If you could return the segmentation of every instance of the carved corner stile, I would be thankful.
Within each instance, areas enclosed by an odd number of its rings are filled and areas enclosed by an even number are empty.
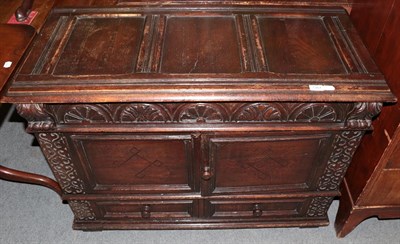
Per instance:
[[[69,204],[73,212],[76,219],[79,220],[83,221],[94,220],[96,219],[96,216],[92,207],[89,201],[81,200],[72,200],[74,201],[69,201]]]
[[[358,103],[354,104],[353,108],[349,111],[348,116],[348,118],[345,124],[346,128],[351,129],[372,129],[372,119],[379,114],[382,108],[383,104],[378,102],[367,103],[363,102],[362,103]]]
[[[363,135],[364,135],[364,131],[343,131],[336,135],[333,144],[333,149],[326,166],[325,170],[323,174],[318,180],[317,187],[317,191],[337,191],[341,183],[350,164],[352,157],[356,150],[360,142]],[[325,216],[332,201],[333,201],[333,197],[326,196],[328,197],[316,197],[311,200],[309,208],[307,212],[307,216],[312,217],[321,217]]]
[[[316,197],[312,199],[309,207],[307,211],[307,216],[312,217],[325,217],[328,210],[330,206],[332,201],[333,201],[333,197]]]
[[[48,131],[54,128],[55,124],[53,119],[48,111],[46,110],[45,105],[41,104],[18,104],[16,107],[18,114],[24,118],[28,121],[27,131],[30,132],[44,131]]]
[[[350,164],[352,157],[358,146],[365,131],[343,131],[336,135],[333,144],[333,149],[328,161],[327,166],[322,176],[318,179],[317,190],[320,191],[337,191],[343,179],[348,167]]]
[[[69,194],[85,194],[85,188],[83,180],[81,179],[69,153],[66,139],[63,134],[59,133],[37,133],[37,138],[44,154],[52,170],[55,177],[59,183],[64,193]]]
[[[65,136],[61,133],[38,133],[37,136],[39,143],[54,175],[58,182],[64,194],[86,194],[84,181],[80,177],[78,171],[72,161],[72,159],[69,153],[67,142]],[[95,214],[92,206],[89,201],[79,200],[73,200],[68,202],[77,220],[81,220],[85,221],[90,220],[95,220]]]

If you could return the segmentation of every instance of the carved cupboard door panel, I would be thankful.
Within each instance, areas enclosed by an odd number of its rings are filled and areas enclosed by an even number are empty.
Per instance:
[[[303,133],[258,133],[224,134],[208,135],[203,139],[206,150],[203,156],[202,175],[203,186],[202,191],[202,195],[209,195],[233,193],[244,193],[289,192],[294,192],[315,191],[317,178],[323,174],[329,156],[333,139],[335,135],[327,132],[311,133],[301,132]]]
[[[65,153],[71,152],[69,165],[65,166],[65,162],[50,162],[53,170],[60,171],[60,175],[68,176],[68,169],[59,169],[59,165],[73,169],[81,174],[76,177],[87,193],[145,193],[192,192],[198,190],[198,184],[194,178],[196,159],[194,155],[195,139],[191,134],[120,134],[116,133],[110,134],[64,134],[52,133],[53,136],[41,132],[39,139],[42,143],[47,143],[49,147],[53,147],[55,152],[59,152],[56,141],[51,137],[56,137],[64,143]],[[52,155],[48,153],[48,159]],[[64,160],[60,157],[58,161]]]

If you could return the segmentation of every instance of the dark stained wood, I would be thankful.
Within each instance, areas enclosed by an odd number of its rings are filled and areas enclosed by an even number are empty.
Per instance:
[[[284,191],[315,190],[317,187],[313,179],[314,175],[321,174],[321,162],[328,159],[317,155],[324,155],[323,151],[328,150],[332,142],[329,134],[312,135],[298,134],[261,134],[247,133],[247,136],[231,134],[218,134],[209,139],[207,151],[209,156],[207,165],[217,173],[210,183],[210,188],[204,190],[204,194],[242,193],[258,191]],[[287,148],[294,148],[288,153]],[[239,181],[236,179],[243,179]]]
[[[47,17],[48,14],[56,1],[52,0],[37,0],[33,2],[32,11],[38,12],[37,13],[37,14],[30,25],[36,29],[36,31],[39,31],[44,22]],[[7,1],[4,0],[0,1],[0,23],[7,23],[10,18],[14,15],[16,10],[20,6],[23,1]]]
[[[399,191],[400,173],[398,165],[400,164],[399,150],[400,138],[400,104],[383,107],[380,117],[374,122],[374,132],[365,136],[346,175],[345,184],[342,188],[342,197],[335,225],[339,237],[344,237],[361,222],[368,217],[375,216],[382,218],[400,218],[400,204]],[[400,72],[396,64],[400,63],[400,48],[397,44],[400,31],[398,27],[400,23],[400,1],[357,1],[351,16],[379,66],[388,80],[388,84],[396,96],[400,98]]]
[[[98,206],[104,214],[103,218],[106,220],[117,220],[123,218],[129,218],[133,220],[137,219],[138,220],[148,219],[152,218],[163,219],[173,218],[178,219],[188,219],[193,216],[191,212],[193,201],[187,200],[182,200],[180,201],[166,201],[161,203],[156,201],[138,202],[122,202],[118,201],[112,202],[100,202],[97,204]]]
[[[339,195],[339,187],[364,132],[371,129],[372,119],[382,109],[382,103],[395,100],[352,25],[346,12],[340,8],[270,7],[261,3],[226,2],[218,5],[214,2],[170,2],[147,6],[147,3],[101,1],[101,9],[93,0],[78,5],[77,1],[65,1],[53,10],[10,84],[3,100],[17,104],[18,113],[28,121],[27,130],[35,135],[62,191],[62,198],[68,202],[75,216],[73,228],[85,230],[120,229],[172,229],[241,228],[297,226],[302,227],[328,225],[327,212],[334,197]],[[330,5],[332,1],[312,1],[319,6]],[[309,85],[317,85],[328,90],[317,91]]]
[[[166,24],[165,43],[162,50],[164,50],[161,61],[161,73],[167,73],[237,73],[241,71],[240,54],[240,48],[237,41],[237,32],[235,24],[235,19],[231,17],[210,17],[205,18],[203,17],[167,17]]]
[[[54,11],[33,47],[20,73],[13,80],[4,101],[11,102],[61,103],[90,102],[127,102],[131,101],[150,102],[213,101],[239,101],[244,99],[250,101],[370,101],[394,101],[392,96],[383,78],[376,69],[342,9],[289,9],[261,7],[238,8],[234,11],[229,8],[193,8],[189,14],[178,8],[156,7],[145,12],[141,8],[115,9],[61,9]],[[267,18],[274,22],[284,20],[287,30],[282,32],[281,24],[269,27],[273,33],[281,32],[275,39],[262,40],[269,34],[263,32],[263,25]],[[141,33],[133,38],[108,29],[115,23],[131,23],[131,33]],[[284,39],[289,39],[286,55],[273,51],[277,48],[269,42],[280,42]],[[332,85],[336,91],[311,91],[308,85]],[[293,38],[297,33],[314,31],[317,36],[309,35]],[[140,35],[144,37],[138,50],[137,44]],[[112,52],[117,52],[119,59],[109,57]],[[126,52],[130,41],[133,48]],[[231,91],[225,90],[228,82]],[[322,45],[312,45],[318,40]],[[304,68],[307,63],[314,68]],[[175,37],[174,45],[169,39]],[[275,68],[279,66],[288,66],[288,68]],[[334,35],[336,42],[329,37]],[[208,38],[200,37],[208,34]]]
[[[132,192],[139,193],[145,193],[149,191],[165,193],[168,192],[188,192],[196,190],[198,184],[193,175],[196,169],[195,165],[197,164],[194,158],[193,145],[194,141],[191,135],[139,135],[129,136],[125,134],[95,135],[89,135],[88,134],[71,136],[72,143],[77,147],[77,156],[80,160],[81,167],[88,173],[87,184],[96,186],[90,191],[94,193],[101,193],[105,192],[114,193],[121,192],[128,193]]]
[[[132,18],[117,18],[113,19],[99,18],[89,18],[77,20],[74,24],[74,28],[62,53],[61,52],[60,56],[48,54],[54,58],[47,63],[45,63],[40,67],[46,67],[45,70],[34,70],[38,73],[52,73],[56,75],[88,75],[111,74],[126,74],[131,73],[135,69],[139,45],[142,38],[142,29],[144,25],[144,17],[134,17]],[[58,63],[53,65],[52,61],[57,62],[53,59],[58,59]],[[102,52],[97,51],[102,49]]]
[[[211,215],[213,219],[235,218],[239,217],[246,218],[255,218],[259,219],[283,216],[293,216],[300,215],[303,207],[305,203],[304,199],[289,199],[285,200],[257,200],[257,202],[247,200],[237,201],[233,201],[213,200],[208,203],[210,209]]]
[[[2,50],[0,54],[0,101],[3,93],[3,87],[6,87],[8,80],[15,70],[20,59],[26,50],[29,44],[32,40],[35,35],[35,31],[32,27],[28,26],[24,26],[16,25],[13,26],[4,24],[0,24],[0,35],[3,38],[0,38],[0,45]],[[4,67],[6,64],[6,62],[11,62],[7,67],[9,68]]]
[[[286,19],[278,18],[262,17],[257,19],[260,25],[261,40],[266,50],[265,56],[267,64],[267,70],[273,72],[280,73],[329,74],[341,74],[346,72],[343,62],[339,57],[336,48],[332,45],[332,41],[324,23],[322,19],[318,18],[291,18]],[[311,36],[309,33],[313,33]]]
[[[221,4],[228,5],[238,6],[249,5],[274,6],[335,6],[341,6],[347,9],[351,10],[351,0],[303,0],[305,1],[299,0],[251,0],[247,1],[233,0],[225,0],[221,1],[215,0],[179,0],[167,1],[163,0],[155,1],[131,0],[92,0],[92,2],[110,2],[114,1],[117,5],[122,6],[129,6],[142,5],[144,1],[148,6],[173,5],[223,5]],[[76,2],[78,0],[67,0],[72,2]]]
[[[383,0],[379,1],[371,0],[353,0],[352,10],[351,17],[356,27],[372,55],[374,55],[379,44],[380,40],[382,36],[382,32],[388,19],[389,14],[392,10],[395,0]],[[368,12],[368,18],[365,17]]]

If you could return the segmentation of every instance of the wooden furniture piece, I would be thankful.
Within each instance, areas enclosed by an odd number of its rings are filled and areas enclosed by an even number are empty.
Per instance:
[[[0,46],[2,47],[2,51],[0,54],[0,66],[1,64],[0,73],[0,92],[2,91],[6,84],[8,80],[15,70],[20,59],[28,47],[29,44],[32,40],[35,34],[35,30],[31,26],[19,25],[12,25],[0,24],[0,36],[4,37],[6,36],[9,38],[0,38]]]
[[[361,222],[368,217],[375,216],[383,219],[390,218],[400,218],[400,104],[384,107],[380,117],[374,123],[374,132],[365,136],[362,141],[359,149],[356,153],[347,173],[341,190],[342,194],[340,205],[335,224],[338,236],[344,237]],[[389,85],[395,94],[400,98],[400,72],[399,68],[400,60],[400,46],[398,45],[400,34],[400,0],[395,0],[389,1],[356,1],[351,15],[362,37],[365,41],[370,52],[385,75]]]
[[[85,230],[124,229],[243,228],[297,226],[320,226],[329,224],[326,214],[333,198],[339,194],[338,187],[364,132],[371,129],[371,119],[379,113],[383,102],[391,102],[395,100],[343,9],[339,8],[323,8],[211,5],[204,4],[148,6],[137,4],[133,7],[99,8],[55,8],[27,53],[25,60],[7,86],[1,101],[17,104],[17,110],[28,122],[27,131],[34,133],[62,190],[61,199],[68,201],[75,216],[74,228]]]

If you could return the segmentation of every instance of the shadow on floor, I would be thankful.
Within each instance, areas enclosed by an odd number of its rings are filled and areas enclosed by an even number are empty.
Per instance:
[[[11,104],[0,104],[0,127],[1,127],[11,107],[12,107]]]
[[[24,125],[24,127],[25,129],[27,125],[27,121],[20,116],[17,112],[15,108],[15,107],[10,104],[1,104],[0,107],[0,128],[5,121],[7,117],[8,113],[12,112],[9,110],[13,110],[11,115],[8,120],[8,122],[16,123],[20,123]],[[39,144],[35,137],[34,137],[32,141],[31,146],[39,146]]]

